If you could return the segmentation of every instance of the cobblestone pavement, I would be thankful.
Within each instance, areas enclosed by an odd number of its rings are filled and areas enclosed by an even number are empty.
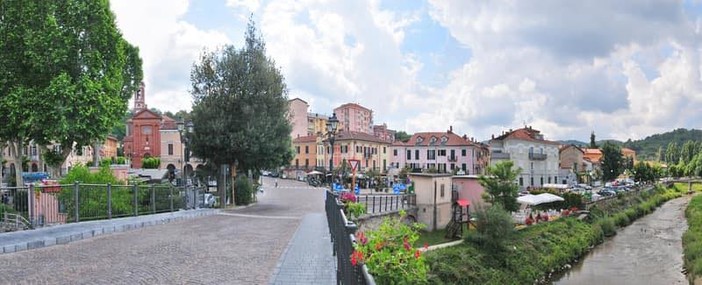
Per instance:
[[[264,183],[264,193],[260,194],[258,204],[247,208],[225,211],[220,215],[196,218],[102,236],[57,246],[0,255],[0,284],[268,284],[281,257],[296,232],[301,221],[308,213],[324,213],[323,190],[310,188],[299,182],[279,180],[280,189],[272,188],[274,181],[266,179]]]

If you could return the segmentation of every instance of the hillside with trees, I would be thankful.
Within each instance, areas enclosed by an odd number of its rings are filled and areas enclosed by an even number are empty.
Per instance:
[[[647,160],[666,161],[670,160],[665,158],[665,153],[668,152],[668,147],[672,146],[671,152],[676,148],[681,148],[687,141],[702,142],[702,130],[681,128],[673,131],[660,134],[655,134],[647,137],[641,140],[629,141],[625,142],[623,146],[630,148],[636,151],[638,160]]]

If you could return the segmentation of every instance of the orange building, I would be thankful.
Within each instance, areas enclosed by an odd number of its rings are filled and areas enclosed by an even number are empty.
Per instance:
[[[334,112],[338,118],[339,122],[338,130],[348,132],[359,132],[373,135],[372,124],[373,126],[373,111],[356,103],[346,103],[334,109]]]

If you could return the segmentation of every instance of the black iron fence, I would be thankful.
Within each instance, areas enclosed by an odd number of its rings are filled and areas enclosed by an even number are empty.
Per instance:
[[[31,185],[27,187],[20,187],[0,188],[0,221],[19,216],[26,220],[30,228],[43,227],[41,226],[132,216],[144,215],[176,211],[182,209],[191,209],[204,206],[206,188],[189,187],[176,187],[169,185],[132,185],[86,184],[76,183],[69,185]]]
[[[351,261],[351,256],[354,250],[355,234],[357,227],[354,223],[348,220],[343,210],[343,205],[338,199],[338,195],[328,190],[326,193],[325,208],[331,236],[333,244],[333,253],[337,258],[337,268],[336,272],[337,278],[337,284],[375,284],[374,280],[368,272],[367,268],[364,264],[358,263],[354,265]]]
[[[372,214],[377,213],[393,212],[395,211],[404,210],[416,207],[416,194],[364,194],[357,196],[357,202],[365,205],[366,209],[366,213]]]

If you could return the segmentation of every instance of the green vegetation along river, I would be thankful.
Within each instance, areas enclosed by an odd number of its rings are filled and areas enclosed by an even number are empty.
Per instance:
[[[687,196],[671,200],[664,204],[652,213],[639,219],[630,225],[618,231],[617,235],[594,248],[579,262],[573,265],[572,269],[566,272],[553,283],[558,285],[567,284],[686,284],[687,280],[683,272],[682,236],[688,227],[684,212],[691,197]]]

